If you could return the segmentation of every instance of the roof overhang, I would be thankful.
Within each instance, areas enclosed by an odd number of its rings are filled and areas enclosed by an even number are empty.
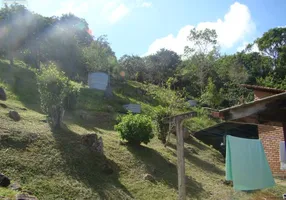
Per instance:
[[[214,112],[212,116],[218,117],[227,121],[235,121],[248,123],[259,124],[271,123],[273,122],[278,123],[282,123],[286,122],[286,92],[267,97],[251,102],[223,109],[218,112]]]
[[[248,89],[250,89],[256,91],[260,91],[267,92],[275,94],[286,92],[285,90],[273,88],[261,86],[255,85],[241,84],[240,86],[244,87]]]

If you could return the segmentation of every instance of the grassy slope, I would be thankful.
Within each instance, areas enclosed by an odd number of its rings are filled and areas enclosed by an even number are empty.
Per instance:
[[[35,104],[31,106],[25,101],[20,101],[19,95],[6,83],[10,99],[5,104],[9,106],[8,110],[0,107],[0,171],[21,184],[24,190],[30,191],[40,199],[134,199],[176,199],[177,185],[175,138],[171,138],[170,145],[166,148],[155,138],[146,146],[135,148],[119,145],[119,135],[111,129],[114,123],[114,115],[122,103],[129,102],[144,102],[143,109],[148,113],[157,102],[148,104],[147,100],[136,96],[132,97],[126,93],[135,87],[133,83],[128,86],[130,90],[125,88],[126,92],[120,92],[119,86],[116,90],[115,102],[104,101],[93,108],[94,104],[84,104],[92,106],[88,108],[96,113],[90,124],[85,120],[78,120],[73,113],[68,113],[65,119],[66,129],[59,132],[51,132],[47,124],[41,121],[46,117],[37,111]],[[260,192],[252,193],[235,192],[231,187],[225,186],[221,182],[224,177],[224,164],[219,153],[192,137],[186,143],[185,148],[186,162],[187,190],[189,199],[247,199],[269,195],[273,193],[281,194],[285,187],[280,186]],[[105,156],[102,157],[91,152],[81,144],[81,135],[97,131],[103,137]],[[23,119],[19,122],[15,122],[8,118],[7,114],[10,109],[18,110]],[[107,175],[102,172],[103,165],[106,161],[114,170],[113,175]],[[155,177],[156,183],[144,181],[142,176],[146,173],[150,173]],[[0,188],[0,196],[12,197],[15,193],[7,189]],[[111,104],[113,111],[108,113],[108,107],[104,104]],[[33,79],[25,80],[29,83],[33,83]],[[24,107],[31,108],[26,111],[20,108]]]

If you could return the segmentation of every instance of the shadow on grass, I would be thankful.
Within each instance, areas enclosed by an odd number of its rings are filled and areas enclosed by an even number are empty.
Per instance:
[[[25,134],[20,131],[7,131],[10,133],[6,134],[1,134],[1,131],[0,134],[0,149],[3,148],[11,148],[19,150],[25,150],[28,146],[30,144],[38,137],[34,135],[36,134],[28,133],[30,134]],[[0,128],[1,130],[1,126]]]
[[[100,199],[131,199],[133,198],[129,191],[120,183],[119,178],[119,168],[117,164],[103,155],[100,155],[94,152],[92,152],[85,146],[81,144],[81,136],[67,129],[65,126],[62,130],[53,131],[53,135],[56,140],[57,144],[57,148],[61,151],[62,156],[66,163],[63,171],[72,177],[80,182],[84,183],[87,187],[91,188],[93,192],[98,194],[100,197]],[[106,166],[108,166],[109,172],[106,170]],[[110,172],[110,168],[112,172]]]
[[[117,82],[112,84],[112,86],[114,89],[115,93],[121,94],[126,98],[124,99],[123,99],[117,95],[115,95],[117,99],[123,101],[121,102],[131,103],[129,102],[128,102],[128,98],[132,98],[139,103],[141,102],[143,103],[147,103],[153,106],[157,106],[160,105],[160,102],[152,97],[151,95],[147,95],[147,90],[141,87],[136,87],[133,85],[127,82],[123,81],[117,81]]]
[[[161,155],[156,151],[150,148],[142,146],[133,146],[127,145],[127,149],[139,160],[143,163],[145,164],[148,173],[152,175],[155,179],[157,181],[159,181],[168,184],[169,187],[177,189],[178,188],[178,184],[177,169],[175,165],[167,160]],[[199,194],[205,191],[203,189],[201,184],[197,182],[191,177],[186,177],[187,194],[189,197],[193,197],[197,198],[201,195]]]
[[[100,132],[97,128],[101,129],[110,130],[114,130],[114,126],[116,123],[116,115],[112,113],[102,112],[95,112],[95,113],[87,111],[83,111],[88,115],[83,117],[81,113],[70,112],[66,112],[65,117],[65,121],[72,124],[76,124],[79,126],[83,127],[87,130],[93,132]]]
[[[21,63],[16,62],[15,66],[11,68],[11,67],[7,62],[1,61],[0,62],[0,82],[4,82],[7,87],[11,91],[16,95],[18,100],[21,101],[26,108],[36,111],[40,111],[40,100],[37,85],[35,73],[31,71],[31,70],[24,67],[23,67]]]
[[[196,147],[201,150],[207,150],[207,147],[203,144],[202,144],[193,137],[191,136],[183,141],[186,143],[192,145]]]
[[[225,172],[219,168],[215,166],[215,165],[208,162],[204,160],[203,160],[194,154],[199,154],[195,151],[194,151],[191,149],[184,148],[184,154],[186,159],[191,163],[197,166],[208,172],[217,173],[215,174],[221,175],[225,175]],[[176,145],[169,143],[168,146],[176,150]],[[197,143],[196,141],[193,142]],[[176,156],[175,153],[174,156]],[[200,143],[199,145],[201,145]]]
[[[5,139],[4,137],[4,139],[0,137],[0,149],[3,148],[11,148],[15,149],[22,150],[26,149],[27,147],[30,143],[29,141],[13,140],[15,139],[9,138]]]

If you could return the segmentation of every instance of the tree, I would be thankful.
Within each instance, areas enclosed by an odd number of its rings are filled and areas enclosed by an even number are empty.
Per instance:
[[[141,57],[132,55],[123,55],[119,60],[119,65],[120,69],[124,71],[126,74],[128,79],[137,81],[142,82],[147,79],[147,69],[144,61]]]
[[[169,77],[173,76],[177,68],[181,62],[181,58],[180,57],[176,52],[164,49],[162,49],[158,51],[157,50],[156,54],[151,55],[144,58],[148,72],[150,73],[149,80],[151,82],[157,84],[163,85],[167,81]]]
[[[285,48],[286,42],[286,28],[273,28],[264,33],[262,37],[257,39],[255,42],[258,46],[259,50],[264,53],[264,54],[273,58],[275,68],[276,66],[280,64],[285,64],[286,60],[286,56],[285,54],[286,46]]]
[[[14,63],[14,58],[16,51],[18,51],[22,48],[23,44],[29,33],[29,29],[28,25],[30,21],[32,15],[24,6],[20,5],[11,5],[9,8],[6,4],[5,7],[0,10],[0,25],[4,31],[1,36],[0,41],[0,45],[1,51],[9,60],[12,67]]]
[[[57,129],[61,127],[61,124],[64,112],[64,100],[68,93],[68,79],[63,72],[58,70],[56,65],[50,63],[49,65],[42,67],[40,71],[37,74],[37,79],[38,87],[40,95],[41,105],[43,112],[47,114],[49,123],[53,129]]]
[[[98,39],[92,42],[90,46],[83,48],[83,54],[86,66],[87,66],[87,70],[88,72],[92,72],[101,71],[111,73],[117,64],[117,61],[113,51],[111,49],[108,42],[107,42],[105,37],[99,37]]]
[[[205,90],[201,97],[201,102],[206,104],[214,108],[220,105],[222,101],[222,90],[218,91],[218,90],[212,80],[212,78],[208,78],[208,85],[207,85]]]
[[[255,41],[255,44],[257,44],[259,49],[263,54],[272,58],[274,71],[274,75],[276,79],[284,79],[286,75],[286,28],[273,28],[263,34],[263,36]]]
[[[218,58],[219,54],[217,44],[217,35],[215,31],[215,30],[208,29],[200,30],[196,30],[195,28],[190,31],[190,34],[187,39],[194,45],[191,47],[187,46],[186,45],[184,54],[186,58],[188,58],[191,62],[190,68],[191,66],[192,70],[194,70],[197,77],[197,79],[200,91],[200,94],[202,94],[204,89],[207,84],[208,77],[212,74],[214,74],[213,67],[215,60]]]

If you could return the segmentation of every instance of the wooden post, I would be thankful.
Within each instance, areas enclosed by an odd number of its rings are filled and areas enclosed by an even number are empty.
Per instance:
[[[178,178],[178,182],[179,200],[185,200],[186,198],[186,186],[185,181],[186,183],[185,174],[185,168],[184,151],[184,147],[183,128],[183,120],[189,118],[191,118],[197,116],[197,113],[195,112],[187,112],[189,113],[178,114],[180,115],[173,116],[164,120],[166,124],[167,123],[172,123],[174,119],[174,121],[176,125],[177,149],[177,164]]]
[[[177,146],[177,164],[178,176],[178,180],[179,200],[184,200],[186,199],[186,195],[185,176],[185,170],[184,151],[184,142],[183,133],[182,120],[179,118],[177,118],[176,121],[176,128]]]

